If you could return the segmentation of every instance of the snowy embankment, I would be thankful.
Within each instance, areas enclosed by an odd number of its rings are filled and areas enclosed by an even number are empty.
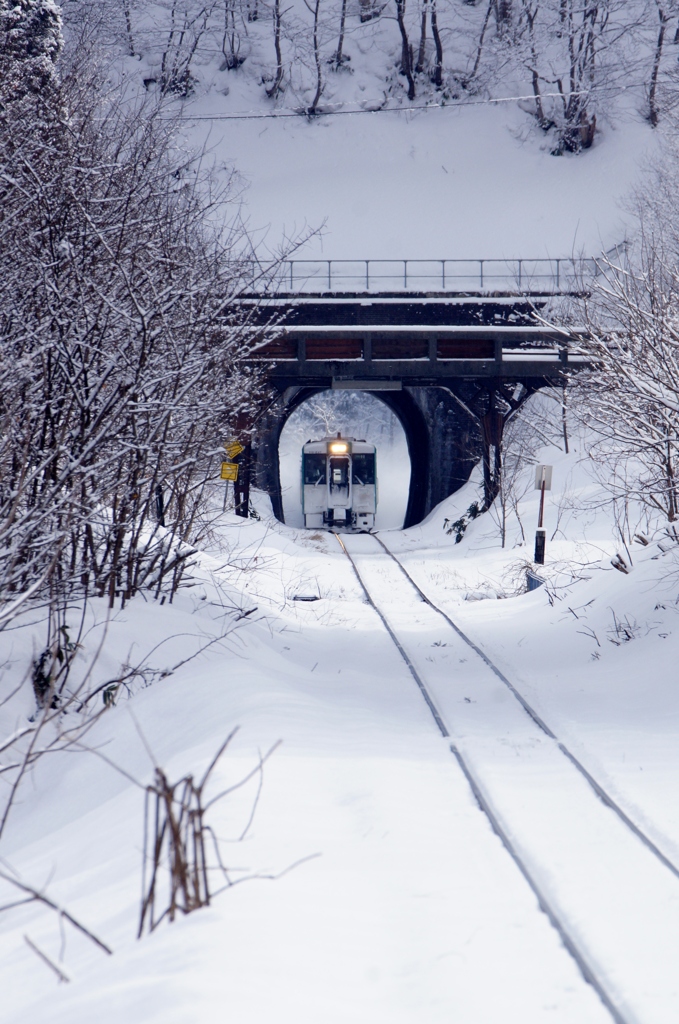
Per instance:
[[[645,157],[655,151],[658,144],[634,108],[604,128],[595,148],[581,156],[556,158],[543,148],[540,137],[527,128],[525,115],[518,109],[471,106],[414,112],[394,111],[329,117],[310,122],[300,119],[218,121],[235,104],[214,92],[184,105],[189,140],[198,145],[206,139],[217,163],[236,167],[246,185],[246,214],[253,237],[275,252],[284,238],[297,238],[317,231],[294,256],[305,259],[402,259],[541,258],[599,254],[625,239],[629,220],[620,203],[636,180]]]
[[[112,1022],[220,1022],[226,1013],[244,1024],[275,1018],[287,1022],[480,1022],[605,1021],[607,1014],[562,947],[527,886],[487,824],[394,646],[365,602],[350,565],[330,535],[295,531],[270,520],[261,496],[261,523],[222,516],[191,587],[170,606],[137,598],[113,615],[95,673],[108,679],[121,664],[145,663],[146,672],[123,689],[84,741],[92,750],[45,755],[25,782],[3,838],[3,862],[61,903],[115,950],[110,959],[65,925],[65,951],[56,916],[37,906],[17,908],[0,916],[4,1022]],[[579,442],[568,457],[548,448],[537,454],[556,466],[547,511],[549,585],[532,594],[519,594],[517,583],[531,548],[538,503],[529,490],[519,504],[527,545],[513,519],[503,551],[493,512],[470,523],[460,544],[442,528],[477,496],[474,480],[413,530],[383,535],[421,584],[491,656],[670,857],[679,855],[679,820],[675,799],[679,759],[672,737],[679,704],[669,668],[676,658],[676,555],[649,544],[626,576],[610,566],[616,550],[611,521],[603,511],[579,512],[597,491]],[[264,769],[264,784],[251,826],[244,839],[258,780],[212,808],[208,815],[233,878],[260,875],[216,897],[212,905],[138,940],[144,791],[153,774],[149,750],[172,779],[203,772],[222,740],[236,724],[242,727],[214,775],[214,794],[243,776],[275,741],[284,740]],[[38,626],[2,633],[3,657],[14,679],[27,672]],[[33,709],[29,683],[1,709],[3,734],[21,726]],[[663,998],[650,991],[646,1020],[673,1021],[679,1008],[665,976]],[[61,966],[72,984],[59,985],[23,940],[24,934]],[[463,658],[450,670],[451,696],[467,679]],[[88,635],[82,661],[98,648],[99,626]],[[539,835],[541,822],[524,806],[519,812]],[[203,652],[165,677],[162,673],[201,648]],[[527,794],[546,781],[529,773]],[[91,615],[105,620],[104,605],[93,601]],[[548,885],[556,864],[541,865]],[[441,661],[446,652],[431,647],[431,659]],[[586,818],[577,842],[588,840]]]
[[[477,494],[473,482],[434,511],[425,525],[390,537],[390,546],[401,555],[416,580],[502,668],[554,730],[581,754],[594,772],[647,825],[666,851],[679,860],[679,815],[669,795],[679,785],[679,765],[675,741],[679,704],[670,666],[674,663],[679,593],[677,537],[660,529],[651,544],[635,543],[629,551],[616,538],[611,511],[593,477],[586,446],[579,443],[569,456],[557,455],[553,447],[537,452],[538,460],[554,463],[555,489],[546,500],[547,558],[545,588],[507,600],[497,600],[520,589],[532,551],[538,508],[539,492],[527,491],[520,507],[526,544],[514,519],[505,552],[498,551],[498,526],[489,515],[470,523],[462,542],[442,558],[437,532],[444,518],[455,519]],[[620,551],[628,572],[616,570],[612,563]],[[523,475],[530,484],[528,467]]]

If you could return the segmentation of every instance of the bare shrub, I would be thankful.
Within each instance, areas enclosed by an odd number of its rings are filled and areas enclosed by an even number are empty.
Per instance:
[[[206,801],[205,791],[212,773],[238,730],[233,730],[220,747],[197,785],[191,773],[171,784],[165,772],[156,765],[154,771],[154,782],[146,788],[142,894],[138,938],[146,931],[151,932],[165,919],[172,923],[178,913],[186,914],[210,904],[211,896],[235,884],[222,860],[216,835],[205,819],[206,812],[216,803],[242,786],[259,773],[260,785],[243,837],[252,821],[261,789],[262,771],[265,762],[279,745],[275,744],[259,761],[255,768],[235,784]],[[214,870],[218,872],[222,883],[216,889],[211,879]]]

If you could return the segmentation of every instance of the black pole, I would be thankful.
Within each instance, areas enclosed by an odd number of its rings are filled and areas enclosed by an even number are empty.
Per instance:
[[[238,457],[238,479],[234,483],[234,510],[235,514],[243,518],[249,518],[250,490],[250,450],[251,446],[248,442],[243,450]]]
[[[537,564],[544,565],[546,536],[543,526],[545,492],[546,486],[545,471],[543,468],[543,473],[540,491],[541,491],[540,498],[538,526],[536,531],[535,544],[534,560]]]
[[[536,564],[544,565],[545,555],[545,545],[546,535],[544,529],[538,529],[536,532],[535,543],[534,560]]]
[[[163,491],[160,483],[157,483],[155,489],[156,518],[159,525],[165,528],[164,507],[164,500]]]

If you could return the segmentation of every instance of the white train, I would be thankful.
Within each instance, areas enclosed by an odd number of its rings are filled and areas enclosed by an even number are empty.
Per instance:
[[[305,526],[311,528],[339,528],[369,531],[374,525],[378,497],[376,467],[376,449],[374,445],[352,438],[338,435],[308,442],[302,448],[302,504]]]

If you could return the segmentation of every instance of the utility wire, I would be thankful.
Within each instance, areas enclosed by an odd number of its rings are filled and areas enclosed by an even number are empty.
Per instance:
[[[360,114],[399,113],[440,108],[458,108],[477,105],[497,104],[530,100],[535,100],[535,96],[531,94],[522,96],[491,98],[479,100],[471,100],[458,103],[443,103],[439,102],[403,107],[387,107],[328,110],[305,108],[267,112],[259,112],[253,111],[211,115],[179,115],[180,120],[206,121],[218,121],[248,119],[256,120],[261,119],[288,118],[305,116],[310,118]],[[541,98],[563,98],[562,93],[542,93]],[[569,96],[589,95],[591,90],[568,93]]]

